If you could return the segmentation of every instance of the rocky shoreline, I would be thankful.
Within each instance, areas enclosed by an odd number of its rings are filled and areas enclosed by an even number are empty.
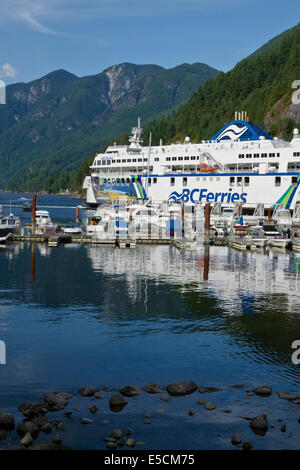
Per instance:
[[[191,380],[172,382],[166,387],[151,382],[142,388],[130,385],[117,389],[92,386],[80,388],[76,393],[62,392],[47,393],[41,401],[24,402],[18,408],[21,419],[10,413],[0,410],[0,446],[3,450],[9,448],[4,444],[11,433],[15,433],[16,440],[13,449],[42,450],[71,449],[69,445],[64,445],[64,433],[75,423],[85,429],[93,423],[101,411],[114,417],[125,411],[129,403],[133,405],[132,410],[143,417],[143,424],[149,427],[154,422],[153,415],[163,415],[167,409],[160,407],[155,407],[152,412],[138,411],[138,403],[143,403],[143,399],[150,398],[143,406],[158,406],[157,398],[167,406],[181,397],[189,397],[191,401],[179,403],[180,419],[193,420],[196,415],[200,418],[197,427],[209,423],[211,415],[205,413],[221,413],[215,416],[215,425],[219,425],[221,431],[214,438],[222,439],[222,431],[227,433],[226,448],[234,448],[248,450],[255,448],[254,438],[267,436],[272,430],[285,434],[288,430],[291,419],[300,425],[300,409],[298,418],[295,414],[300,404],[300,393],[274,392],[270,384],[249,388],[244,385],[234,385],[229,389],[207,386],[200,386]],[[117,450],[123,448],[128,449],[151,448],[151,432],[147,443],[141,441],[132,426],[110,428],[113,418],[95,424],[103,430],[101,444],[99,440],[99,449]],[[232,407],[223,407],[219,405],[217,397],[223,392],[232,395]],[[222,416],[235,414],[230,423],[230,429],[222,430],[225,421]],[[79,408],[74,407],[74,400],[81,401],[87,414],[81,414]],[[245,415],[241,414],[244,405],[251,403],[251,413]],[[285,420],[272,415],[272,408],[285,414]],[[241,424],[247,422],[247,436],[244,438],[245,428]],[[257,408],[264,406],[264,411],[257,414]],[[233,400],[234,393],[238,393],[237,399]],[[287,437],[292,437],[294,433],[289,433]],[[253,403],[257,399],[262,400],[258,403]],[[172,440],[168,449],[172,449]],[[272,405],[267,401],[273,399]],[[192,399],[193,407],[189,407]],[[39,436],[39,443],[35,442]],[[285,441],[282,448],[286,448]]]

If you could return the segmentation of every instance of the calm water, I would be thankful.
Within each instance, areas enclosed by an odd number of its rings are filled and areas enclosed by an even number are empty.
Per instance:
[[[125,385],[143,386],[150,382],[166,386],[174,380],[193,380],[199,385],[220,387],[224,391],[201,397],[198,392],[187,397],[173,399],[167,404],[155,397],[144,394],[136,400],[132,399],[121,413],[111,413],[107,405],[109,393],[96,403],[100,409],[90,426],[83,426],[78,422],[81,416],[90,416],[87,407],[91,400],[74,398],[71,404],[80,411],[63,433],[64,442],[74,448],[106,448],[102,438],[115,427],[130,426],[136,430],[136,439],[143,442],[139,448],[201,448],[205,449],[232,448],[230,441],[232,434],[237,431],[255,444],[255,448],[299,448],[300,426],[297,421],[300,414],[299,405],[291,404],[276,397],[245,399],[245,390],[266,383],[272,384],[274,391],[299,391],[300,366],[291,363],[291,343],[300,336],[300,257],[290,252],[244,253],[225,247],[211,247],[205,252],[203,246],[192,252],[181,252],[172,247],[160,246],[121,250],[113,248],[71,245],[50,249],[45,245],[16,244],[0,250],[0,338],[7,344],[7,365],[0,365],[0,409],[14,413],[18,422],[22,417],[16,408],[25,401],[41,400],[46,392],[61,390],[75,392],[79,387],[93,385],[119,388]],[[67,222],[74,219],[77,200],[55,196],[38,196],[38,207],[48,207],[54,221]],[[241,415],[255,416],[263,412],[270,412],[270,420],[276,425],[264,438],[253,435],[247,420],[239,419]],[[21,206],[27,196],[0,194],[0,202],[8,213],[11,200],[12,212],[29,219],[31,214],[22,214]],[[200,397],[217,403],[217,410],[208,412],[195,403]],[[286,418],[288,431],[281,434],[277,420]],[[154,416],[152,426],[144,424],[144,411]],[[14,447],[17,440],[12,432],[5,445]],[[234,384],[245,384],[246,389],[232,390]],[[191,408],[197,409],[196,416],[189,417],[187,411]],[[225,414],[222,410],[231,407],[232,414]],[[163,408],[165,412],[157,413],[156,408]],[[34,258],[35,272],[31,273]]]

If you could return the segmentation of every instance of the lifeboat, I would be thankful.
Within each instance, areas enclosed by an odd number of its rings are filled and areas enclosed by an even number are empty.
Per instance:
[[[200,172],[213,172],[217,170],[217,168],[215,165],[214,167],[210,167],[206,164],[204,163],[200,163]]]

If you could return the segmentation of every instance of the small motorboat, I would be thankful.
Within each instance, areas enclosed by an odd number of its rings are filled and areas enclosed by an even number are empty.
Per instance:
[[[291,239],[290,238],[282,237],[271,237],[273,238],[269,238],[267,244],[270,246],[281,248],[285,248],[291,243]]]
[[[82,234],[82,230],[80,226],[72,225],[68,225],[63,229],[64,233],[64,234],[71,235],[80,235]]]
[[[29,201],[25,201],[22,207],[23,211],[26,212],[31,212],[32,210],[32,205]]]
[[[11,212],[10,215],[2,217],[0,220],[0,238],[6,237],[7,235],[12,234],[19,234],[21,231],[21,225],[19,217],[15,217]]]
[[[55,233],[55,226],[53,223],[47,210],[37,210],[36,213],[36,223],[35,232],[36,234],[45,235],[51,235]]]
[[[267,237],[261,236],[253,236],[252,241],[252,245],[253,245],[258,248],[262,248],[266,246],[268,241]]]

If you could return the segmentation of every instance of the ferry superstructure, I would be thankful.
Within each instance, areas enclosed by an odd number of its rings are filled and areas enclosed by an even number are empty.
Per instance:
[[[141,143],[142,129],[138,119],[138,125],[132,129],[129,146],[121,146],[115,145],[109,146],[105,153],[96,155],[91,168],[91,175],[86,177],[83,186],[87,191],[87,204],[91,207],[98,206],[101,199],[101,191],[106,190],[155,201],[182,201],[187,204],[219,202],[224,205],[233,205],[241,202],[244,207],[254,208],[262,202],[266,207],[275,207],[277,203],[291,210],[300,198],[300,138],[298,129],[294,129],[292,141],[288,142],[271,136],[256,124],[248,120],[247,113],[243,112],[241,117],[240,112],[235,120],[227,124],[209,140],[193,144],[187,136],[183,143],[163,145],[143,147]]]

